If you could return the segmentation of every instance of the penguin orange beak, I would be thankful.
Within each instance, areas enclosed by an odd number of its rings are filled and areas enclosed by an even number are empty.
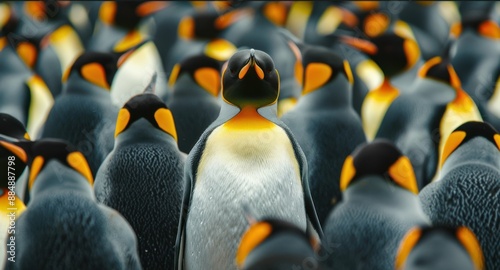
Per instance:
[[[243,79],[246,75],[250,68],[254,68],[255,71],[258,77],[262,80],[264,79],[264,72],[260,66],[257,63],[255,59],[254,51],[252,50],[250,55],[250,59],[248,63],[240,70],[238,77],[239,79]]]

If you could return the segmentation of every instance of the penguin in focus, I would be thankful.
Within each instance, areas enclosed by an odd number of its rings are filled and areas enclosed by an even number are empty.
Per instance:
[[[290,131],[277,117],[277,109],[276,104],[279,93],[279,76],[271,57],[262,51],[251,49],[238,51],[230,58],[222,76],[222,95],[223,101],[219,117],[208,127],[190,153],[186,162],[184,195],[177,244],[176,262],[179,268],[188,269],[236,269],[235,258],[239,240],[245,231],[247,224],[244,215],[242,205],[247,205],[260,215],[284,220],[294,224],[304,231],[315,231],[321,239],[322,232],[309,191],[307,176],[307,165],[303,152]]]
[[[482,121],[481,116],[474,102],[461,87],[461,83],[447,55],[432,58],[422,66],[416,79],[411,87],[392,101],[379,127],[376,137],[391,140],[410,159],[416,175],[418,185],[420,189],[435,179],[439,166],[439,154],[443,149],[445,141],[455,128],[468,121]]]
[[[15,262],[7,260],[6,269],[72,269],[77,265],[79,269],[142,269],[137,254],[136,238],[133,230],[124,218],[116,211],[101,204],[97,203],[92,189],[93,179],[88,163],[83,155],[65,141],[52,139],[42,139],[31,144],[29,162],[30,171],[28,184],[31,199],[26,209],[16,222],[15,234],[11,233],[9,237],[14,236],[16,247]]]
[[[360,118],[353,109],[351,103],[353,78],[349,63],[333,52],[325,48],[317,46],[303,46],[302,51],[302,61],[298,62],[296,68],[297,80],[302,84],[302,95],[295,107],[283,115],[281,119],[290,129],[303,150],[308,162],[309,185],[320,223],[322,224],[331,210],[341,199],[340,183],[338,181],[345,158],[354,151],[356,147],[366,141]]]
[[[438,179],[421,190],[419,195],[423,209],[434,224],[450,226],[468,226],[477,237],[484,253],[486,269],[498,269],[500,265],[498,258],[500,247],[499,223],[500,193],[500,141],[500,135],[490,124],[483,122],[469,121],[456,128],[448,138],[440,157],[440,173]]]
[[[220,95],[221,75],[221,66],[220,62],[203,54],[199,54],[187,58],[175,66],[169,80],[173,92],[167,104],[173,115],[178,136],[178,144],[181,151],[188,154],[191,150],[207,127],[218,117],[221,105]]]
[[[316,270],[325,269],[320,264],[316,258],[315,250],[318,244],[312,236],[308,235],[302,230],[295,225],[281,220],[269,218],[257,221],[253,220],[242,237],[237,250],[236,259],[238,269],[245,270],[284,270],[295,269],[299,270],[306,269]]]
[[[408,231],[399,246],[397,255],[395,261],[395,269],[398,270],[461,270],[484,270],[484,257],[478,241],[474,233],[464,226],[455,227],[443,226],[429,226],[425,227],[415,227]]]
[[[111,99],[109,91],[114,80],[115,75],[118,69],[135,50],[131,49],[125,53],[110,53],[86,52],[77,58],[71,67],[65,72],[63,92],[56,99],[43,128],[42,138],[57,138],[66,140],[76,147],[79,151],[83,153],[88,161],[93,175],[95,175],[102,162],[113,148],[113,139],[114,129],[119,108],[113,105]]]
[[[414,173],[409,159],[402,154],[400,150],[387,140],[377,139],[370,143],[359,146],[345,161],[341,172],[340,186],[343,193],[342,201],[335,207],[328,217],[323,227],[325,235],[318,256],[324,259],[327,266],[333,269],[364,269],[379,270],[394,269],[394,261],[398,245],[407,231],[414,226],[430,225],[430,221],[421,209],[418,197],[418,189]]]
[[[278,102],[278,108],[281,116],[284,111],[280,108],[283,101],[288,104],[288,108],[292,107],[301,95],[301,89],[294,75],[294,68],[296,60],[296,54],[287,41],[280,34],[288,16],[288,10],[286,2],[276,1],[263,1],[247,2],[243,1],[239,9],[245,14],[224,31],[220,36],[233,44],[238,48],[245,47],[263,51],[271,56],[280,74],[280,94]]]
[[[35,138],[39,137],[43,125],[54,102],[52,94],[43,80],[39,75],[35,74],[32,67],[37,60],[39,50],[36,39],[24,38],[17,36],[4,36],[0,38],[0,80],[2,83],[0,86],[0,112],[9,114],[19,120],[27,129],[30,137]]]
[[[177,135],[172,114],[161,99],[152,92],[157,78],[153,78],[145,92],[130,99],[118,113],[115,135],[115,146],[99,168],[94,187],[94,191],[98,201],[120,212],[130,224],[137,235],[139,255],[144,269],[172,269],[173,265],[178,224],[182,200],[183,174],[185,155],[179,151],[177,144]]]

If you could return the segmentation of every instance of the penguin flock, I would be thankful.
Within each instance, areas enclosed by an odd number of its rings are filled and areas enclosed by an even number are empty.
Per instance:
[[[2,269],[39,269],[306,270],[422,270],[427,269],[500,270],[500,2],[486,1],[43,1],[4,1],[0,3],[0,263]]]

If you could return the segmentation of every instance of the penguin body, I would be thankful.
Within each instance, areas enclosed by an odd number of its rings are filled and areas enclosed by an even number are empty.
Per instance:
[[[451,269],[463,270],[484,269],[484,257],[476,237],[468,228],[463,226],[459,227],[433,226],[435,227],[417,227],[409,230],[400,244],[395,262],[397,270],[418,270],[422,269],[435,270],[439,269],[446,270],[453,270]]]
[[[179,63],[177,72],[171,75],[169,82],[173,90],[172,94],[168,102],[168,106],[174,116],[176,128],[179,140],[179,149],[185,153],[189,153],[207,127],[218,117],[220,110],[220,74],[221,66],[218,61],[204,55],[198,55],[190,57]]]
[[[141,269],[137,254],[136,238],[131,227],[119,213],[96,202],[91,187],[93,180],[89,167],[83,155],[63,141],[43,139],[32,144],[30,162],[30,180],[29,184],[31,200],[26,210],[16,222],[16,231],[14,236],[16,241],[16,255],[15,262],[7,261],[6,269],[63,269],[74,268],[76,264],[81,269]]]
[[[48,116],[43,129],[42,138],[57,138],[67,140],[86,156],[94,176],[102,162],[113,147],[113,134],[118,108],[113,105],[108,91],[119,64],[125,61],[120,54],[87,52],[78,58],[67,73],[67,77],[62,94],[56,98],[55,103]]]
[[[351,107],[352,73],[348,63],[333,52],[323,48],[310,46],[303,49],[302,69],[304,72],[298,75],[303,83],[303,94],[295,107],[282,116],[281,120],[289,127],[303,150],[308,162],[309,184],[319,220],[322,224],[335,204],[341,200],[340,183],[335,179],[339,179],[342,165],[346,157],[360,144],[366,141],[360,118]]]
[[[239,244],[236,259],[238,265],[238,269],[247,270],[255,270],[259,269],[264,270],[313,269],[319,270],[324,269],[317,260],[314,248],[314,238],[306,234],[299,228],[292,224],[280,220],[270,219],[265,219],[257,222],[250,223],[250,226],[243,236]]]
[[[279,92],[278,76],[270,56],[261,51],[241,50],[232,56],[223,74],[222,87],[224,101],[219,116],[203,134],[188,156],[185,173],[186,184],[178,236],[178,249],[176,262],[188,269],[212,268],[217,269],[236,269],[235,256],[238,242],[246,227],[242,206],[246,204],[261,215],[286,220],[305,230],[311,222],[318,234],[322,235],[308,187],[306,161],[300,148],[288,128],[277,118],[276,103]]]
[[[325,265],[333,269],[394,269],[394,261],[398,244],[409,229],[418,225],[426,225],[430,222],[420,207],[417,195],[418,191],[415,178],[409,160],[391,143],[385,140],[376,140],[369,144],[361,146],[351,156],[347,157],[343,167],[341,179],[341,188],[343,192],[343,199],[330,214],[324,225],[325,236],[319,256],[326,257]]]
[[[37,138],[50,109],[54,102],[52,94],[43,80],[33,72],[29,64],[36,61],[37,50],[35,45],[30,40],[20,41],[13,38],[1,37],[6,43],[4,47],[0,49],[0,79],[2,83],[0,94],[0,112],[6,113],[18,119],[22,124],[26,126],[31,137]]]
[[[434,224],[453,226],[464,225],[471,229],[477,237],[483,250],[487,269],[495,269],[500,267],[498,259],[499,242],[498,235],[494,232],[498,231],[499,217],[498,213],[499,203],[500,172],[498,168],[500,164],[500,156],[498,143],[500,135],[487,123],[470,121],[459,126],[449,137],[442,152],[440,161],[441,167],[439,178],[436,182],[430,184],[423,189],[419,195],[423,209]]]
[[[172,269],[174,258],[174,250],[182,198],[184,160],[184,156],[177,148],[175,127],[171,113],[160,99],[152,93],[144,93],[130,99],[120,111],[118,117],[115,135],[115,146],[99,168],[94,187],[95,194],[98,201],[120,212],[128,221],[137,235],[139,254],[144,269]]]

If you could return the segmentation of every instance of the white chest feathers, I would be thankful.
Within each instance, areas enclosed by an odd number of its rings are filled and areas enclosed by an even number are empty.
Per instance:
[[[236,250],[242,235],[249,226],[243,210],[245,204],[258,216],[254,218],[273,217],[289,221],[296,224],[305,230],[307,225],[303,191],[299,166],[295,156],[293,147],[285,131],[280,127],[273,124],[271,128],[259,129],[233,129],[223,125],[215,129],[207,140],[204,151],[199,163],[194,191],[186,225],[186,239],[185,262],[187,269],[236,269],[235,258]]]

